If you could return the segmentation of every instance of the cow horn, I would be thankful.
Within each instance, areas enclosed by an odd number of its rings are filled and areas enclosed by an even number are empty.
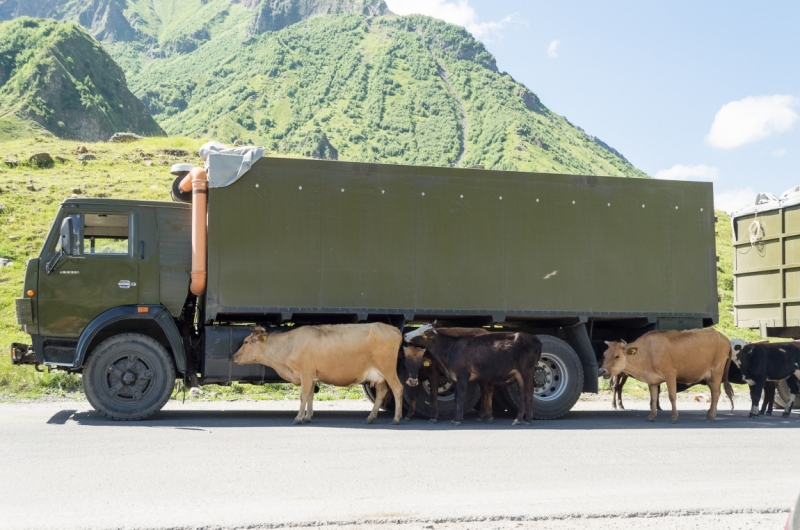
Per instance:
[[[620,342],[620,344],[624,346],[625,345],[627,345],[627,342],[625,340],[621,339]]]

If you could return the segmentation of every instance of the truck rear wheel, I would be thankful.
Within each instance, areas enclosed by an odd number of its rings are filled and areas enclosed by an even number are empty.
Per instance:
[[[114,420],[137,420],[147,418],[161,409],[167,402],[173,389],[175,381],[175,372],[171,358],[163,346],[155,340],[145,335],[131,333],[117,335],[106,340],[94,349],[84,367],[82,380],[85,394],[89,402],[97,411]]]
[[[784,410],[790,395],[789,385],[786,380],[776,382],[775,406]],[[795,397],[795,402],[793,406],[793,410],[800,409],[800,393]]]
[[[543,345],[542,354],[534,376],[534,392],[533,414],[534,418],[547,420],[559,418],[567,413],[575,405],[582,391],[584,378],[582,365],[577,354],[571,346],[561,339],[548,335],[536,335]],[[518,410],[522,402],[518,386],[515,382],[510,385],[503,387],[503,393],[509,403]]]

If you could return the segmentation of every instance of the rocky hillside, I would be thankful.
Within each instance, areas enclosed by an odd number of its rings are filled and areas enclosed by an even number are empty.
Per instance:
[[[643,177],[619,152],[548,109],[533,92],[496,67],[494,57],[464,29],[428,17],[392,15],[381,0],[0,0],[0,19],[27,14],[77,21],[92,32],[125,71],[131,87],[166,133],[265,144],[272,152],[364,161],[455,166],[483,165],[488,168]]]
[[[0,138],[26,137],[46,130],[58,137],[89,141],[106,140],[117,131],[128,131],[144,135],[164,135],[163,131],[138,98],[128,90],[124,72],[90,34],[75,24],[23,17],[9,22],[0,23]]]

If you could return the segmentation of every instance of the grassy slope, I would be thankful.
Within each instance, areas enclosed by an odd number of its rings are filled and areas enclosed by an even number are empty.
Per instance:
[[[127,131],[147,135],[159,135],[164,133],[142,104],[127,88],[123,71],[87,32],[75,24],[27,18],[0,23],[0,138],[5,140],[41,134],[35,130],[41,127],[62,138],[107,140],[114,132]]]
[[[11,258],[12,266],[0,268],[0,399],[47,395],[66,395],[80,388],[79,378],[59,372],[38,374],[31,368],[11,367],[5,348],[10,341],[27,341],[27,336],[18,331],[14,313],[14,298],[20,295],[25,260],[36,254],[62,199],[73,194],[73,189],[80,189],[81,195],[165,200],[173,177],[168,172],[169,165],[178,162],[200,163],[195,154],[203,140],[179,138],[153,138],[130,144],[84,144],[99,158],[84,165],[76,160],[75,150],[79,143],[52,139],[32,139],[0,143],[0,157],[12,156],[24,161],[32,153],[43,151],[69,159],[47,170],[21,165],[15,168],[0,167],[0,257]],[[732,319],[732,253],[730,221],[724,213],[719,212],[717,245],[720,258],[718,282],[722,298],[719,329],[728,336],[737,336],[753,340],[757,338],[757,332],[734,329]],[[297,395],[293,387],[236,385],[230,388],[211,387],[210,391],[224,398],[232,398],[242,394],[258,398],[272,398]],[[319,399],[360,395],[360,389],[338,389],[326,388]],[[193,154],[183,158],[164,155],[158,149],[178,147]],[[641,384],[629,381],[627,391],[643,397],[646,391]],[[34,191],[27,190],[28,183],[33,183]]]

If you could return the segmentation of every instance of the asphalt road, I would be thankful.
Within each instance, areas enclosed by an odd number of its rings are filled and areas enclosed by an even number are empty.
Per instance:
[[[373,426],[362,425],[370,404],[363,402],[317,402],[312,425],[290,426],[297,402],[171,403],[148,422],[118,423],[104,420],[83,402],[0,404],[0,528],[254,528],[327,523],[326,528],[426,528],[517,528],[558,529],[575,527],[577,516],[586,529],[625,528],[781,528],[800,490],[800,413],[748,421],[743,404],[732,414],[724,403],[717,423],[706,423],[701,403],[680,403],[681,422],[672,426],[664,414],[653,424],[644,421],[646,404],[626,401],[629,411],[611,411],[607,402],[582,403],[563,420],[535,422],[533,428],[512,427],[510,417],[483,425],[470,418],[459,428],[419,421],[392,427],[389,415],[383,412]]]

